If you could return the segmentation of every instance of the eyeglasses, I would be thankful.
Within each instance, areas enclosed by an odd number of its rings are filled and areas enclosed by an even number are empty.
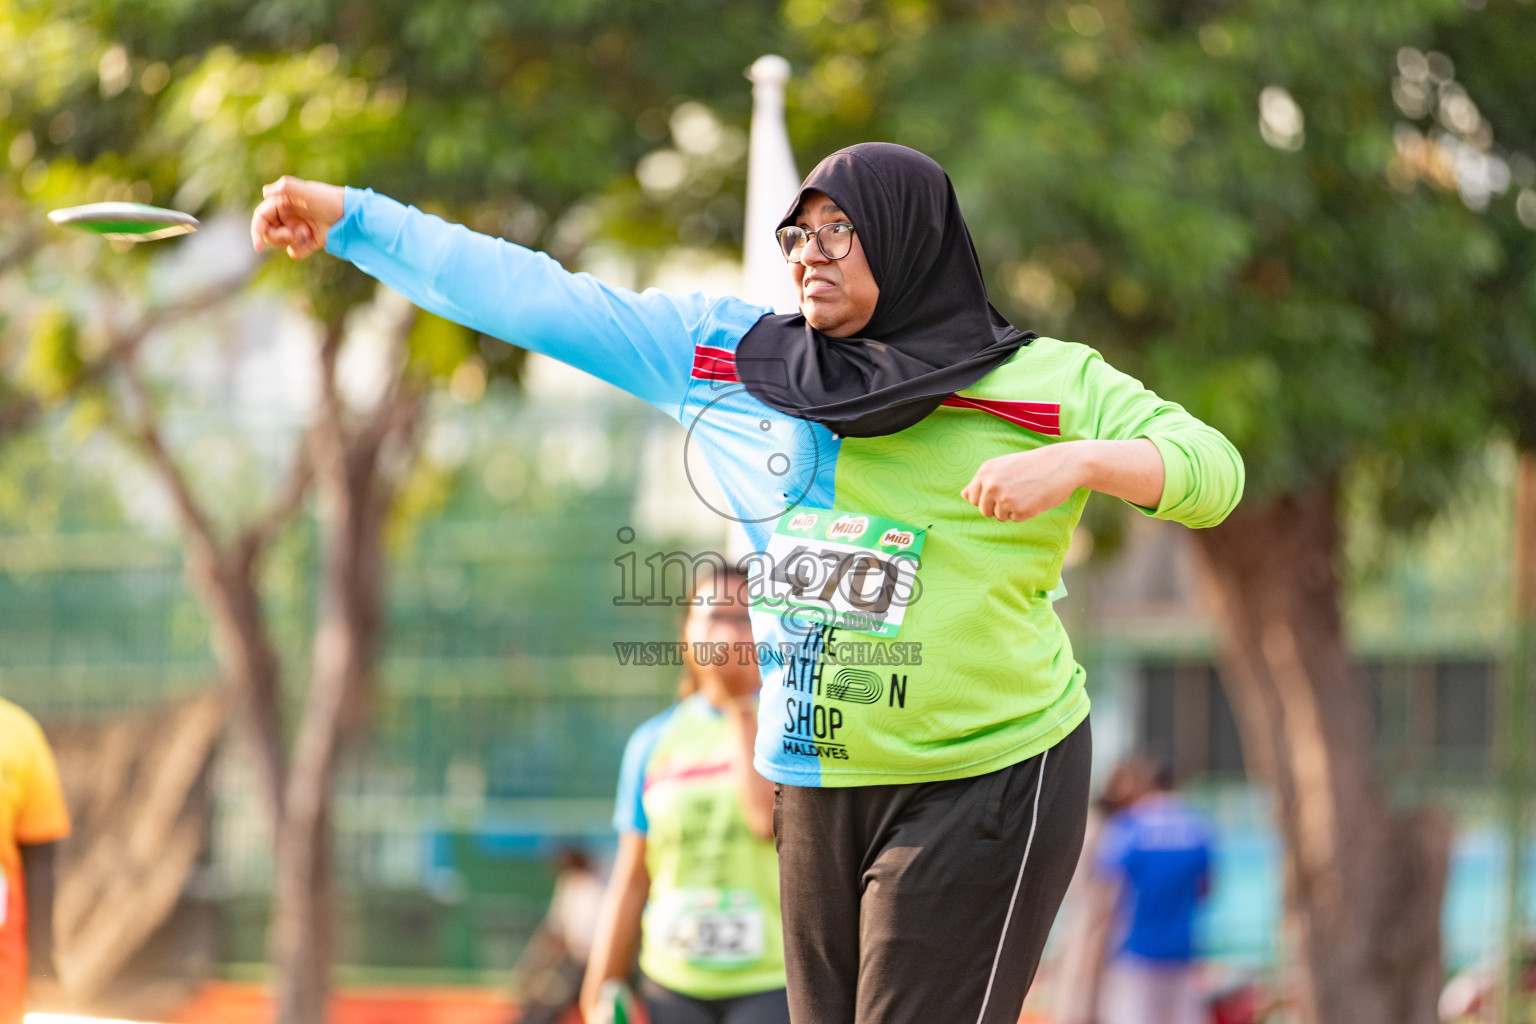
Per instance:
[[[809,238],[814,235],[818,249],[827,259],[836,260],[846,257],[851,250],[855,227],[846,222],[831,222],[811,232],[797,226],[784,226],[777,231],[777,239],[787,262],[800,262]]]

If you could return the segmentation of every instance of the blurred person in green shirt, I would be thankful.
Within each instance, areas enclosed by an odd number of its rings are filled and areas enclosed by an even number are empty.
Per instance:
[[[653,1024],[788,1024],[777,861],[773,843],[774,786],[752,768],[760,678],[755,659],[746,653],[752,635],[745,601],[711,604],[702,586],[683,629],[685,672],[676,703],[635,730],[625,749],[615,815],[619,848],[593,944],[581,1003],[590,1015],[604,981],[627,978],[638,952],[640,991]],[[746,582],[743,575],[723,572],[714,592],[737,596]]]

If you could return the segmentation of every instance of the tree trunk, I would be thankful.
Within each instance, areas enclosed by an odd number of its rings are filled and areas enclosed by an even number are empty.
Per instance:
[[[271,956],[275,972],[276,1020],[281,1024],[321,1024],[325,1018],[334,943],[335,892],[330,825],[336,777],[342,752],[350,739],[360,733],[370,699],[382,616],[385,558],[383,532],[395,488],[380,467],[381,454],[393,440],[412,452],[420,398],[413,386],[400,384],[390,390],[364,426],[348,431],[335,387],[335,361],[341,338],[339,326],[329,331],[321,353],[322,381],[319,418],[311,437],[311,458],[316,486],[323,555],[321,612],[314,645],[310,686],[290,765],[270,932]],[[410,319],[400,328],[396,345],[403,346]]]
[[[258,552],[252,552],[250,558],[230,559],[195,539],[188,543],[188,579],[209,619],[212,644],[222,677],[231,690],[243,713],[239,716],[253,749],[273,837],[281,826],[283,793],[286,783],[285,758],[281,718],[281,662],[272,642],[255,579]]]
[[[355,728],[371,676],[380,591],[374,584],[382,558],[380,533],[373,521],[382,517],[366,513],[370,495],[356,495],[332,464],[318,467],[323,540],[327,548],[323,573],[324,604],[316,637],[307,703],[294,750],[286,799],[282,840],[277,849],[277,877],[272,920],[272,957],[277,979],[276,1004],[279,1024],[316,1024],[324,1020],[334,946],[334,883],[330,852],[330,819],[337,771],[344,744]]]
[[[215,303],[239,286],[231,281],[179,307],[166,307],[114,340],[111,360],[99,366],[117,366],[135,401],[136,413],[122,427],[130,444],[136,445],[168,491],[184,535],[187,579],[209,620],[213,650],[224,682],[232,689],[258,766],[268,818],[275,838],[280,830],[286,775],[281,710],[282,664],[270,634],[258,588],[258,569],[272,535],[299,511],[310,484],[309,466],[302,449],[289,478],[269,510],[246,527],[232,544],[220,542],[209,516],[165,442],[159,412],[138,362],[138,344],[158,323]]]
[[[1370,702],[1362,679],[1354,670],[1343,636],[1337,566],[1339,543],[1336,488],[1328,486],[1238,509],[1222,526],[1196,533],[1220,600],[1225,639],[1223,680],[1238,723],[1248,767],[1272,792],[1284,850],[1285,936],[1294,957],[1292,981],[1302,1024],[1434,1024],[1441,973],[1440,914],[1451,832],[1443,818],[1433,813],[1396,814],[1389,809],[1375,775]]]
[[[296,745],[285,801],[285,812],[275,856],[276,872],[271,923],[269,927],[274,984],[275,1020],[283,1024],[318,1024],[325,1019],[334,947],[334,899],[330,841],[330,826],[336,765],[340,746],[340,705],[344,698],[333,678],[312,680],[307,710]]]

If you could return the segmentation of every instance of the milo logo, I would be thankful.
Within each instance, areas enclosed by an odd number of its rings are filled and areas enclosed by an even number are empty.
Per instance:
[[[902,548],[912,545],[915,538],[912,532],[893,528],[886,531],[880,539],[879,543],[884,546],[892,546]]]
[[[814,514],[806,513],[795,516],[788,525],[788,529],[793,530],[808,530],[813,527],[817,523],[818,517]]]
[[[849,516],[845,515],[836,520],[828,529],[827,533],[828,539],[833,540],[845,539],[850,540],[858,538],[868,529],[868,519],[864,516]]]

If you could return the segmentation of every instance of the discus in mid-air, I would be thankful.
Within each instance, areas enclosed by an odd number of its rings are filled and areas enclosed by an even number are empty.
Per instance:
[[[48,216],[54,224],[85,230],[112,241],[141,242],[164,239],[195,232],[200,224],[196,218],[183,212],[131,202],[101,202],[51,211]]]

